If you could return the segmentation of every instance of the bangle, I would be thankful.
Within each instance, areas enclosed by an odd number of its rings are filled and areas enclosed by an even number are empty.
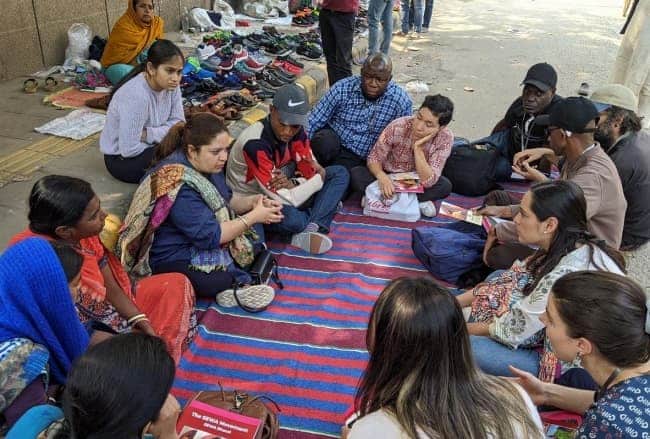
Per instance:
[[[245,225],[246,229],[249,229],[251,227],[247,220],[246,220],[244,216],[238,216],[238,219]]]
[[[135,327],[137,325],[142,322],[149,322],[149,319],[145,316],[139,318],[134,320],[130,325],[131,327]]]
[[[128,319],[127,318],[127,323],[130,327],[131,326],[134,324],[135,321],[148,317],[145,315],[147,314],[141,313],[133,316]]]

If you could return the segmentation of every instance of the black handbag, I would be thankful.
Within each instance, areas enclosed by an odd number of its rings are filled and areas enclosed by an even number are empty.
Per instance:
[[[478,196],[487,194],[490,191],[499,187],[496,183],[496,175],[499,153],[496,148],[488,144],[483,145],[467,144],[462,144],[453,147],[450,155],[447,160],[442,172],[442,175],[449,179],[452,184],[452,191],[458,194],[469,196]]]
[[[267,284],[271,279],[280,289],[284,288],[278,273],[278,265],[276,260],[270,250],[264,248],[256,257],[248,271],[248,272],[252,279],[252,284]]]

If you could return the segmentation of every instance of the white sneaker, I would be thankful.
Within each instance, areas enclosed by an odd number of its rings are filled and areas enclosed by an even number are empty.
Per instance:
[[[330,238],[323,234],[316,232],[302,232],[293,235],[291,241],[291,245],[300,248],[305,251],[314,254],[324,254],[332,248],[332,242]]]
[[[254,309],[264,309],[272,302],[275,296],[275,291],[270,285],[251,285],[237,289],[237,295],[241,303],[246,307]],[[237,306],[238,304],[235,298],[233,289],[229,289],[217,294],[216,301],[219,306],[229,308]]]
[[[427,201],[419,203],[419,208],[422,215],[428,217],[434,217],[438,214],[437,213],[435,205],[432,201]]]
[[[198,58],[203,61],[205,60],[216,53],[216,49],[212,45],[208,44],[203,44],[203,43],[198,45],[196,49],[196,53]]]

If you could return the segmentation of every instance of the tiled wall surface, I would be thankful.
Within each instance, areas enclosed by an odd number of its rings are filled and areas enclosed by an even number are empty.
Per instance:
[[[62,64],[67,43],[67,31],[72,23],[84,23],[89,25],[95,35],[107,37],[112,26],[126,10],[127,0],[0,0],[0,81],[26,75],[51,65]],[[199,7],[210,8],[212,0],[153,0],[157,11],[165,21],[165,31],[177,31],[180,27],[180,15],[185,7]]]

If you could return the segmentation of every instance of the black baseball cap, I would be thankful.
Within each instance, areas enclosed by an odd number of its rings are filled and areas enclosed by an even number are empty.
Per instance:
[[[272,105],[277,111],[281,122],[288,125],[300,125],[305,126],[308,120],[308,116],[310,109],[308,97],[306,91],[301,85],[295,84],[287,84],[276,90]]]
[[[597,119],[599,115],[598,111],[593,102],[586,98],[582,97],[568,97],[557,103],[550,110],[549,114],[539,116],[535,118],[535,124],[542,126],[556,126],[565,130],[577,133],[582,133],[593,132],[595,128],[586,128],[589,123]]]
[[[528,84],[533,86],[544,92],[552,88],[555,88],[557,84],[557,74],[554,68],[549,63],[539,63],[532,66],[528,71],[525,78],[522,83],[522,85]]]

